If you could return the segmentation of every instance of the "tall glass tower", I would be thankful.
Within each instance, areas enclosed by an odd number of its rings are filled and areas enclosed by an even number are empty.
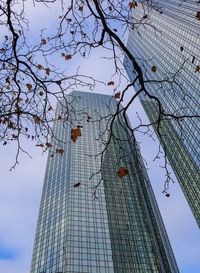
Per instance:
[[[150,94],[156,96],[160,101],[165,112],[179,116],[194,116],[197,118],[173,119],[163,120],[159,127],[161,135],[160,141],[164,148],[168,158],[191,208],[199,226],[200,226],[200,124],[199,120],[200,116],[200,23],[199,1],[179,0],[168,1],[162,0],[157,1],[142,1],[134,11],[133,15],[135,22],[143,22],[138,24],[136,29],[131,29],[129,35],[127,46],[139,64],[143,71],[145,81],[152,80],[145,83],[147,89]],[[140,100],[151,122],[154,123],[158,118],[158,106],[155,100],[150,99],[141,93]],[[124,63],[129,78],[133,80],[134,75],[132,66],[128,58],[125,56]],[[135,90],[139,88],[136,83]]]
[[[117,103],[111,96],[75,91],[66,97],[71,114],[67,116],[73,127],[64,126],[59,117],[64,115],[63,105],[59,104],[56,111],[57,120],[53,129],[54,134],[60,141],[54,141],[49,153],[45,176],[31,267],[31,273],[143,273],[177,273],[178,269],[169,242],[139,151],[132,136],[126,129],[125,123],[122,117],[118,117],[112,125],[112,138],[108,126],[110,115],[116,111]],[[109,143],[102,157],[97,155],[105,148],[105,143]],[[107,115],[105,120],[100,117]]]

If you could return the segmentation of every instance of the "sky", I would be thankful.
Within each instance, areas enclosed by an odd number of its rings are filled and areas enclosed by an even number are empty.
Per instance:
[[[0,147],[1,156],[0,161],[1,170],[0,175],[0,256],[0,273],[25,273],[29,272],[37,219],[45,169],[47,154],[41,156],[41,151],[33,147],[31,150],[32,159],[27,158],[26,154],[22,154],[20,158],[20,163],[13,172],[8,171],[14,160],[15,152],[14,146],[7,146]],[[163,195],[162,191],[164,176],[158,162],[152,164],[152,160],[157,150],[156,144],[149,139],[143,139],[138,135],[138,140],[142,141],[141,148],[143,155],[148,161],[149,174],[157,199],[173,250],[181,273],[200,273],[200,263],[199,259],[200,253],[200,237],[199,230],[186,201],[179,187],[178,183],[171,185],[170,190],[171,195],[169,199]]]
[[[31,258],[42,188],[46,164],[47,154],[42,155],[41,150],[33,145],[29,142],[24,142],[24,146],[31,153],[32,159],[29,159],[25,154],[21,154],[19,162],[16,168],[10,172],[9,169],[14,164],[16,150],[14,144],[6,146],[0,146],[0,246],[0,273],[27,273],[30,269]],[[137,135],[137,139],[141,142],[141,150],[143,157],[148,161],[148,172],[157,200],[168,234],[180,272],[181,273],[200,273],[200,236],[199,229],[192,215],[188,205],[177,182],[170,186],[170,198],[165,197],[162,193],[164,180],[164,174],[162,170],[159,166],[161,162],[152,162],[158,149],[158,141],[154,142],[150,139],[141,135]],[[107,82],[111,79],[113,68],[111,61],[100,59],[101,52],[93,52],[89,60],[80,63],[82,71],[91,75],[98,75],[99,78]],[[45,15],[42,9],[36,11],[29,6],[29,13],[32,18],[35,31],[40,28]],[[146,116],[138,100],[129,111],[129,117],[132,124],[134,124],[136,117],[135,112],[138,111],[144,120]],[[100,85],[96,87],[95,92],[100,93],[104,93],[112,95],[113,88]],[[72,61],[71,63],[67,63],[68,69],[75,66],[77,60]],[[48,26],[52,25],[51,15],[45,22]],[[57,16],[59,11],[51,10],[52,16]]]

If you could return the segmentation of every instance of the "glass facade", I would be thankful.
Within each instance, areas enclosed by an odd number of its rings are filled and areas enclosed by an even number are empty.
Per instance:
[[[75,91],[66,97],[70,106],[78,115],[72,115],[67,118],[75,125],[66,127],[58,118],[54,125],[54,133],[61,141],[54,141],[49,153],[42,195],[30,273],[130,273],[134,272],[141,273],[176,273],[178,270],[164,226],[137,146],[131,136],[125,129],[125,124],[121,116],[113,124],[114,137],[110,140],[103,158],[96,156],[105,147],[103,142],[107,140],[109,133],[104,136],[104,140],[99,141],[99,133],[105,131],[108,120],[103,119],[97,122],[101,116],[109,115],[116,110],[116,102],[111,96]],[[74,143],[71,137],[71,128],[78,126],[81,131],[81,135]],[[118,173],[120,166],[127,170],[127,175],[120,177]],[[59,103],[56,113],[57,117],[63,114],[63,108]],[[101,173],[97,172],[101,167]]]
[[[162,137],[161,142],[166,151],[169,160],[197,221],[200,227],[200,139],[199,135],[200,129],[200,124],[199,120],[200,114],[200,57],[200,21],[196,18],[199,7],[199,3],[187,0],[186,1],[176,0],[170,1],[158,0],[156,7],[145,5],[148,1],[143,1],[143,6],[139,5],[135,10],[134,16],[135,20],[140,20],[146,14],[148,19],[145,19],[143,25],[139,25],[136,30],[130,30],[127,46],[136,58],[144,73],[144,79],[148,81],[150,79],[155,81],[150,83],[146,82],[146,87],[149,93],[157,97],[160,101],[165,112],[176,115],[196,116],[196,118],[187,118],[180,120],[175,120],[162,121],[160,128]],[[141,93],[140,100],[151,122],[154,122],[158,117],[158,107],[154,101]],[[124,58],[124,64],[128,75],[131,80],[133,79],[133,69],[131,64],[127,57]],[[136,91],[138,87],[136,83],[135,87]],[[156,67],[156,72],[152,67]]]

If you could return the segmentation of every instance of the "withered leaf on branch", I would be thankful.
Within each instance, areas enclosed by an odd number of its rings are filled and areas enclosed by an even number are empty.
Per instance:
[[[39,124],[41,121],[40,117],[36,116],[34,118],[34,122],[37,124]]]
[[[42,65],[40,64],[38,64],[37,67],[38,69],[42,69]]]
[[[13,129],[14,127],[13,121],[12,123],[11,120],[8,124],[8,128],[9,128]],[[0,122],[1,124],[1,119]],[[25,129],[26,129],[26,128],[25,127]]]
[[[42,45],[46,45],[47,43],[48,42],[44,39],[42,39],[41,42]]]
[[[116,94],[115,92],[114,98],[116,99],[120,99],[121,94],[122,93],[118,92]]]
[[[75,184],[74,183],[73,187],[78,187],[82,184],[79,182]]]
[[[36,144],[36,147],[44,147],[44,144]]]
[[[122,167],[120,167],[117,172],[117,173],[119,177],[123,177],[127,175],[128,174],[128,170],[126,168]]]
[[[197,20],[200,20],[200,11],[197,11],[196,16]]]
[[[197,65],[195,69],[195,72],[200,72],[200,65]]]
[[[17,101],[18,103],[22,101],[23,101],[23,99],[19,97],[18,96]]]
[[[18,135],[12,134],[12,138],[15,139],[17,139],[19,137],[17,136]]]
[[[29,91],[32,89],[32,84],[28,83],[27,82],[26,86]]]
[[[80,128],[73,128],[75,129],[71,129],[71,138],[74,143],[76,142],[79,137],[81,137],[81,132]]]
[[[48,76],[50,73],[50,69],[48,68],[46,68],[45,71]]]
[[[134,9],[138,6],[136,1],[132,1],[134,2],[129,2],[128,6],[129,6],[130,9],[133,9],[134,7]]]
[[[63,155],[64,151],[64,149],[62,148],[57,148],[56,151],[56,153],[58,153],[62,155]]]
[[[69,60],[72,59],[72,55],[70,54],[66,55],[65,56],[65,60]]]
[[[157,70],[157,68],[154,64],[151,68],[152,72],[156,72]]]
[[[106,84],[109,86],[114,85],[114,81],[111,81]]]
[[[52,147],[52,144],[48,142],[46,142],[46,146],[49,148]]]

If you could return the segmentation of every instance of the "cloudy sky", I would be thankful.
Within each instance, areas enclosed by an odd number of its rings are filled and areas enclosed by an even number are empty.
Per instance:
[[[0,267],[0,272],[5,273],[25,273],[29,272],[36,225],[44,175],[47,155],[41,156],[41,151],[33,147],[31,150],[32,159],[28,159],[26,155],[21,155],[20,164],[11,172],[8,170],[13,163],[15,155],[15,148],[10,146],[0,148],[1,155],[0,166],[1,166],[0,179]],[[170,190],[171,198],[166,198],[162,193],[164,177],[162,170],[159,166],[159,162],[152,164],[152,160],[157,150],[156,144],[149,139],[144,139],[140,136],[137,137],[142,142],[141,146],[143,155],[148,161],[149,174],[165,224],[174,252],[179,268],[181,273],[200,273],[200,237],[199,230],[195,222],[183,195],[177,183],[172,185]]]
[[[0,273],[25,273],[29,272],[36,225],[45,169],[47,154],[42,156],[39,149],[29,143],[24,143],[25,147],[30,151],[33,159],[29,159],[25,154],[21,154],[20,163],[12,172],[8,171],[14,162],[16,149],[14,145],[4,146],[0,146],[0,228]],[[181,273],[200,273],[200,233],[185,199],[177,182],[170,186],[171,197],[167,199],[162,193],[164,178],[164,174],[162,170],[159,166],[160,162],[152,162],[158,148],[157,143],[139,134],[138,139],[141,143],[142,154],[148,163],[148,171],[166,227],[179,268]],[[99,58],[100,53],[91,54],[91,58],[86,62],[80,63],[83,71],[90,74],[98,75],[99,79],[107,81],[111,80],[112,70],[112,64]],[[36,10],[29,6],[29,14],[33,23],[34,30],[38,30],[41,26],[41,24],[49,26],[53,24],[53,18],[57,18],[61,11],[54,9],[46,11],[40,8]],[[131,122],[134,123],[134,112],[138,111],[145,120],[146,117],[138,101],[129,112]],[[112,94],[112,88],[102,86],[98,86],[94,92]],[[77,60],[71,63],[67,63],[68,69],[72,68]],[[42,19],[48,14],[46,21]]]

